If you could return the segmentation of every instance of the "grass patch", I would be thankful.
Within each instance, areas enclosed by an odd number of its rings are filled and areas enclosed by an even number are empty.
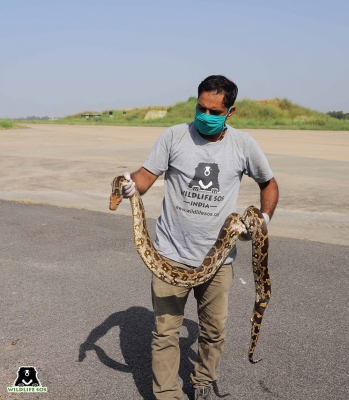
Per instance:
[[[228,123],[239,129],[249,128],[270,129],[320,130],[338,130],[349,131],[349,120],[334,118],[327,114],[315,111],[293,103],[289,100],[285,98],[281,99],[280,98],[260,100],[253,100],[245,98],[236,102],[236,112]],[[52,121],[25,121],[33,123],[52,123],[78,125],[105,125],[128,126],[156,126],[165,127],[187,122],[192,121],[195,115],[196,97],[190,97],[187,101],[179,102],[172,106],[168,107],[148,107],[129,109],[113,110],[113,117],[109,117],[109,110],[102,112],[100,117],[85,118],[81,118],[81,113],[69,116]],[[166,117],[156,119],[144,120],[146,113],[151,110],[167,110]]]
[[[10,120],[4,119],[0,119],[0,129],[10,129],[14,127],[15,126],[15,122],[14,122]]]
[[[18,129],[25,128],[25,126],[21,125],[18,124],[17,121],[5,119],[0,119],[0,130],[11,129]]]

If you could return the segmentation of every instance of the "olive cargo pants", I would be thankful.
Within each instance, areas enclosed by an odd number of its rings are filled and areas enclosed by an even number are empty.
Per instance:
[[[233,276],[232,264],[224,264],[210,281],[193,288],[186,288],[169,285],[153,275],[152,286],[152,298],[155,320],[152,343],[153,390],[156,400],[183,400],[183,393],[177,381],[180,358],[179,341],[179,334],[184,316],[184,309],[190,290],[194,290],[194,296],[197,301],[197,306],[200,329],[198,344],[198,352],[193,373],[190,377],[194,388],[205,386],[211,386],[216,379],[216,369],[222,353],[226,334],[225,328],[228,312],[228,302],[229,290]],[[188,266],[170,260],[166,260],[173,266],[188,269]]]

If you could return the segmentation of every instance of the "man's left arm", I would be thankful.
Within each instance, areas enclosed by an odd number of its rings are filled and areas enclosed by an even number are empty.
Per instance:
[[[276,179],[272,178],[268,181],[263,183],[258,183],[260,190],[261,212],[268,215],[269,219],[271,219],[277,204],[279,196],[279,191]]]

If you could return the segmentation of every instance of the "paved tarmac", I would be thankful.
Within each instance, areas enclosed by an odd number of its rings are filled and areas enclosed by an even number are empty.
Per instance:
[[[26,395],[36,399],[152,399],[151,389],[150,346],[152,323],[150,288],[151,276],[134,249],[128,203],[122,204],[117,213],[107,212],[110,180],[125,169],[132,170],[138,168],[162,129],[156,128],[76,127],[39,125],[31,129],[0,132],[1,148],[0,199],[17,201],[0,201],[0,332],[1,352],[0,375],[0,399],[19,399]],[[349,278],[348,261],[348,132],[329,132],[251,131],[267,154],[281,189],[279,209],[271,223],[270,270],[272,281],[272,297],[264,318],[256,355],[264,358],[259,364],[250,365],[247,359],[250,330],[249,320],[254,300],[253,280],[250,262],[250,243],[239,243],[239,257],[234,266],[235,278],[231,289],[226,346],[221,364],[216,398],[251,399],[347,399],[349,391],[348,367],[349,319],[346,297]],[[195,301],[190,296],[180,340],[182,356],[179,376],[186,394],[189,390],[189,377],[196,351],[197,323]],[[6,394],[6,388],[13,385],[19,366],[36,366],[42,386],[49,388],[46,394]],[[160,207],[162,189],[161,181],[145,196],[150,234],[154,236],[155,217]],[[256,202],[259,192],[247,178],[240,193],[239,208]]]

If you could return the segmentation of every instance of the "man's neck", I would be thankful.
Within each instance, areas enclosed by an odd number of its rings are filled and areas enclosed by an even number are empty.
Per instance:
[[[227,129],[226,127],[224,130],[214,135],[205,135],[201,133],[198,131],[201,137],[208,141],[213,142],[221,141],[224,137],[226,133]]]

